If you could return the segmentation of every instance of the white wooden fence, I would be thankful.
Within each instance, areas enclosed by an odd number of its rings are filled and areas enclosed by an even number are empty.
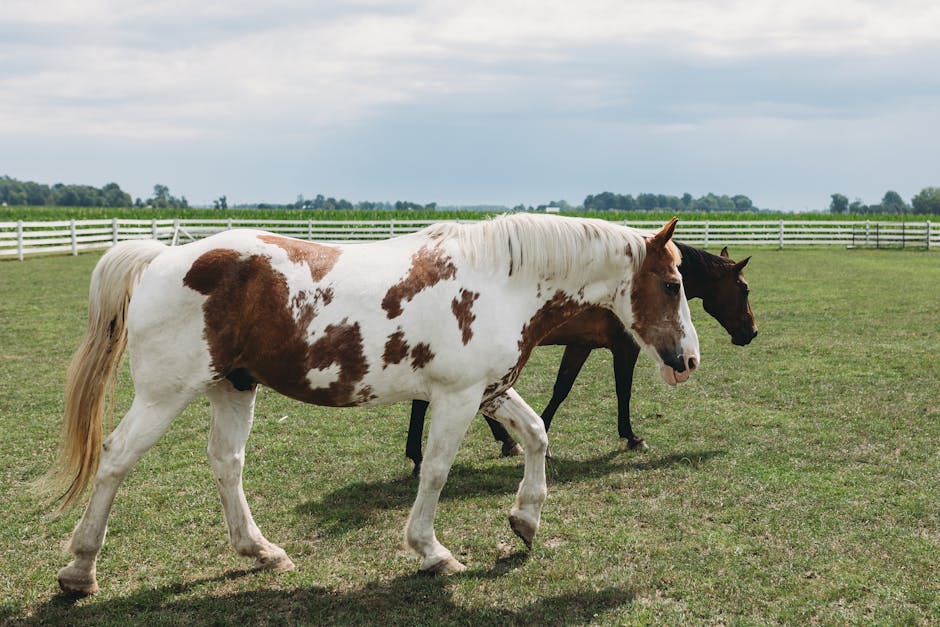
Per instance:
[[[303,239],[321,241],[356,242],[383,239],[419,230],[435,221],[427,220],[339,221],[301,220],[202,219],[146,220],[113,218],[109,220],[36,221],[0,222],[0,259],[14,257],[22,260],[26,255],[68,253],[75,255],[84,250],[104,249],[120,241],[131,239],[157,239],[173,245],[190,241],[230,228],[258,228]],[[723,245],[759,246],[825,246],[940,249],[940,223],[917,222],[819,221],[757,220],[753,221],[680,221],[676,238],[690,244],[711,247]],[[631,222],[630,226],[653,229],[662,225],[660,221]]]

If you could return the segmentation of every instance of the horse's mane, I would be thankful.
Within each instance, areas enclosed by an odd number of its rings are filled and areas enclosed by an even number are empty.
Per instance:
[[[734,264],[731,260],[674,240],[682,255],[682,270],[697,276],[709,277],[717,279],[725,275]]]
[[[499,270],[507,269],[510,275],[531,278],[546,277],[571,278],[588,272],[591,265],[617,259],[627,267],[638,268],[644,259],[646,252],[644,235],[639,231],[598,219],[517,213],[500,215],[492,219],[471,223],[438,223],[424,230],[430,238],[444,238],[456,241],[463,255],[476,267],[488,267]]]

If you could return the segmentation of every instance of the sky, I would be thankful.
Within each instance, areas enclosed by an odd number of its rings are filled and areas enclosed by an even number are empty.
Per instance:
[[[225,0],[0,0],[0,175],[46,183],[103,185],[114,181],[134,197],[147,198],[158,183],[197,206],[225,196],[229,203],[287,203],[321,194],[350,200],[436,202],[440,205],[535,205],[563,199],[575,205],[593,193],[747,194],[758,207],[785,211],[825,210],[834,192],[875,204],[891,189],[907,200],[925,187],[940,185],[940,2],[928,1],[794,0],[643,1],[625,0],[350,0]]]

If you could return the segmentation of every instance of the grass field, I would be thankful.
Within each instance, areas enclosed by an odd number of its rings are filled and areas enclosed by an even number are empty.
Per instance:
[[[534,548],[526,553],[505,522],[522,469],[518,458],[501,460],[482,420],[472,425],[444,491],[437,522],[438,535],[470,569],[446,580],[416,577],[417,559],[402,548],[402,531],[416,487],[403,451],[407,406],[360,411],[313,408],[262,391],[247,455],[246,490],[256,519],[268,538],[286,548],[299,568],[282,575],[254,572],[229,546],[205,453],[208,403],[196,402],[142,461],[119,491],[98,569],[101,594],[77,601],[58,594],[54,575],[69,559],[63,547],[80,511],[53,518],[50,505],[28,489],[54,458],[65,366],[82,333],[88,276],[98,256],[40,258],[0,263],[0,623],[137,624],[384,624],[767,624],[940,624],[940,255],[919,251],[731,250],[734,257],[755,254],[747,270],[761,335],[747,348],[734,347],[721,329],[693,302],[703,353],[703,366],[691,382],[671,390],[658,381],[649,359],[641,359],[634,396],[634,427],[652,447],[645,455],[626,452],[616,438],[610,356],[597,351],[552,426],[549,495]],[[517,388],[539,411],[548,399],[561,350],[537,350]],[[127,376],[118,387],[119,410],[131,401]]]

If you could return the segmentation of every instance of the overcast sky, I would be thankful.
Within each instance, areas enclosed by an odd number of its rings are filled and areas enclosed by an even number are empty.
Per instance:
[[[935,1],[789,0],[785,1],[473,0],[248,1],[234,0],[0,0],[0,174],[44,183],[119,184],[134,197],[148,197],[156,182],[200,205],[226,194],[229,203],[293,202],[298,195],[447,204],[537,204],[561,198],[578,205],[588,193],[747,194],[760,207],[787,210],[822,210],[834,191],[875,204],[890,188],[908,200],[925,186],[940,186],[940,4]]]

